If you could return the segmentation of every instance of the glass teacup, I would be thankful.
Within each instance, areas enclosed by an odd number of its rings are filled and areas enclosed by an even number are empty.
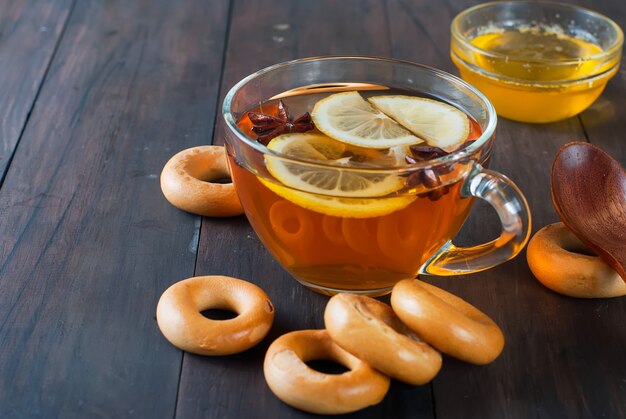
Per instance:
[[[455,275],[482,271],[515,257],[527,242],[530,230],[530,214],[525,198],[516,186],[502,174],[485,169],[491,154],[496,124],[496,114],[491,104],[480,92],[456,77],[432,68],[398,60],[362,57],[318,57],[298,60],[280,64],[259,71],[243,79],[229,91],[223,105],[223,115],[226,121],[225,140],[231,175],[247,217],[259,238],[274,257],[296,280],[315,291],[327,294],[346,292],[379,295],[389,292],[396,282],[422,274]],[[316,100],[337,92],[354,90],[370,95],[396,93],[430,98],[452,105],[466,114],[472,122],[474,136],[458,150],[430,159],[398,165],[346,165],[344,161],[318,161],[269,149],[254,138],[247,118],[248,112],[272,108],[278,97],[289,102],[292,115],[308,111]],[[498,213],[503,231],[497,240],[468,248],[456,247],[451,241],[466,220],[476,197],[486,200]],[[287,181],[275,167],[288,168],[292,173],[361,179],[400,185],[384,194],[339,194],[334,189],[327,192],[305,188]],[[393,150],[377,151],[391,157]]]

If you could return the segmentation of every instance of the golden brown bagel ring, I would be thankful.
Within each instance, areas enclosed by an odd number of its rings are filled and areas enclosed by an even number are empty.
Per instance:
[[[472,364],[482,365],[493,361],[501,352],[504,346],[504,337],[499,327],[486,315],[465,301],[439,288],[421,281],[411,279],[398,282],[392,290],[391,303],[393,309],[402,321],[425,341],[442,352]]]
[[[364,362],[345,351],[332,341],[326,330],[303,330],[289,333],[280,337],[269,346],[264,363],[264,372],[265,378],[272,392],[285,403],[304,411],[321,414],[338,414],[352,412],[379,403],[387,393],[390,383],[389,378],[376,371]],[[304,362],[314,360],[326,360],[335,361],[351,370],[341,374],[325,374],[309,368]]]
[[[385,374],[413,385],[421,385],[431,381],[441,368],[442,360],[441,354],[424,342],[399,319],[388,305],[369,297],[346,293],[336,295],[329,300],[324,315],[325,325],[332,339],[341,347]]]
[[[199,146],[184,150],[176,154],[166,163],[161,174],[161,189],[167,200],[176,207],[182,210],[200,215],[214,217],[228,217],[242,214],[243,210],[233,184],[210,183],[214,180],[231,177],[230,175],[223,146]]]
[[[187,279],[174,284],[163,293],[157,305],[157,321],[160,329],[169,342],[183,350],[202,355],[226,355],[241,352],[250,348],[263,339],[270,329],[274,315],[273,305],[263,290],[251,283],[239,279],[222,276],[201,276]],[[222,309],[236,312],[239,316],[226,320],[212,320],[203,316],[200,312],[208,309]]]
[[[572,297],[589,298],[600,298],[626,296],[626,284],[615,270],[605,263],[597,256],[590,256],[590,252],[585,246],[564,224],[559,222],[544,227],[533,236],[527,248],[527,260],[530,268],[535,277],[545,286],[558,293]]]

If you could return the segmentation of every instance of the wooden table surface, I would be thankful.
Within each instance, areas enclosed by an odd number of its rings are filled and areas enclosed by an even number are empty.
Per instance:
[[[158,176],[167,159],[180,150],[201,144],[222,144],[221,100],[230,87],[245,75],[271,64],[300,57],[343,54],[394,57],[430,65],[458,74],[449,57],[449,25],[453,16],[476,1],[379,0],[0,0],[0,418],[296,418],[312,416],[284,405],[269,390],[262,375],[262,359],[271,340],[291,330],[323,327],[322,314],[327,298],[299,286],[268,254],[243,216],[227,219],[200,218],[174,209],[161,195]],[[626,298],[587,300],[568,298],[549,291],[533,278],[522,252],[516,259],[486,272],[465,277],[426,279],[468,300],[494,318],[507,337],[504,352],[494,363],[479,368],[444,356],[444,367],[432,383],[417,388],[395,382],[382,403],[351,415],[356,418],[575,418],[626,418]],[[154,319],[158,297],[170,285],[187,277],[210,274],[230,275],[252,281],[266,290],[276,307],[276,320],[268,338],[252,350],[235,356],[208,358],[181,352],[163,338]],[[549,195],[549,169],[557,148],[573,139],[597,144],[626,166],[626,70],[621,69],[601,97],[587,112],[559,123],[532,125],[499,120],[492,167],[511,177],[525,193],[532,211],[533,231],[557,220]],[[495,238],[500,228],[493,210],[477,205],[457,241],[468,244]],[[626,28],[626,7],[623,0],[575,1],[605,14]]]

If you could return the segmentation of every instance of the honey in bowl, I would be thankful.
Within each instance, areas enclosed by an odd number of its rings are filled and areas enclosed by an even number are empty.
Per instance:
[[[534,27],[526,27],[511,31],[501,31],[480,35],[471,40],[471,44],[494,55],[481,57],[481,67],[487,71],[511,78],[532,81],[574,80],[587,77],[593,74],[601,64],[600,60],[584,59],[601,53],[602,49],[594,43],[572,37],[557,30],[542,29]],[[565,66],[556,64],[530,65],[529,62],[567,61],[568,60],[578,60],[578,66]]]
[[[596,13],[583,9],[556,3],[500,2],[481,5],[468,9],[457,16],[452,23],[451,57],[464,79],[482,91],[494,105],[499,115],[524,122],[550,122],[563,119],[580,113],[594,102],[603,91],[607,82],[618,70],[623,40],[622,32],[614,22]]]

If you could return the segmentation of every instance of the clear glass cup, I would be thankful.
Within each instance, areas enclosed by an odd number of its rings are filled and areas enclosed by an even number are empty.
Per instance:
[[[482,271],[515,257],[528,241],[531,219],[525,198],[516,186],[502,174],[486,169],[494,141],[496,114],[491,104],[480,92],[457,77],[426,66],[390,59],[359,57],[317,57],[283,63],[259,71],[243,79],[230,90],[223,103],[223,116],[225,120],[225,144],[232,177],[247,217],[261,241],[281,265],[300,283],[318,292],[329,294],[346,291],[371,295],[388,293],[396,282],[422,274],[455,275]],[[483,133],[466,148],[443,157],[402,167],[346,167],[339,164],[299,159],[275,152],[249,137],[238,123],[246,113],[273,98],[305,93],[363,89],[398,89],[407,94],[431,97],[456,106],[477,123]],[[340,197],[314,193],[285,184],[267,169],[267,162],[287,164],[294,170],[304,170],[376,178],[391,177],[403,183],[404,187],[385,196]],[[455,246],[451,241],[467,218],[475,197],[486,200],[498,213],[503,231],[497,240],[468,248]],[[424,182],[424,178],[437,179],[433,182]]]
[[[451,22],[451,58],[459,70],[462,78],[482,91],[495,106],[498,115],[522,122],[540,123],[558,121],[578,114],[591,105],[601,94],[609,80],[617,73],[620,64],[623,42],[623,32],[615,22],[603,15],[580,7],[560,3],[525,1],[501,1],[481,4],[462,11]]]

